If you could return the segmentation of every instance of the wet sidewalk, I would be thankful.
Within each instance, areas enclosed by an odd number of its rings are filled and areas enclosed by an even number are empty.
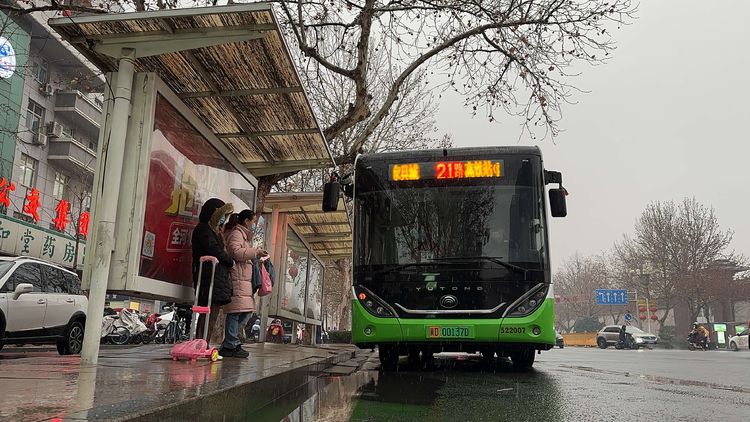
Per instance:
[[[97,368],[80,368],[80,357],[59,356],[56,352],[15,352],[11,347],[0,352],[0,420],[27,421],[40,421],[58,418],[65,420],[169,420],[177,419],[230,420],[251,416],[253,411],[261,408],[332,367],[356,359],[356,349],[350,345],[297,346],[270,344],[243,345],[251,354],[249,359],[226,358],[213,364],[204,359],[194,363],[184,361],[174,362],[169,356],[170,346],[158,345],[102,350]]]

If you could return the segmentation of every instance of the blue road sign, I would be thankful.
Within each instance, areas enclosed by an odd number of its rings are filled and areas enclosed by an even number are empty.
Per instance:
[[[631,322],[633,318],[632,314],[628,313],[627,312],[624,316],[624,320],[629,322],[630,320]]]
[[[607,305],[625,305],[629,303],[627,290],[623,289],[595,289],[595,296],[596,304]]]

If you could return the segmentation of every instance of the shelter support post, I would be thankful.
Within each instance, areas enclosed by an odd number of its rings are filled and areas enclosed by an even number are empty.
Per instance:
[[[109,277],[110,265],[114,247],[115,222],[118,204],[119,188],[121,180],[126,137],[128,125],[134,71],[135,49],[123,48],[120,53],[112,114],[108,116],[111,120],[111,130],[106,139],[101,159],[105,159],[104,174],[99,179],[101,185],[95,187],[99,198],[97,202],[96,241],[93,252],[93,259],[87,316],[81,359],[82,365],[97,365],[104,308]]]
[[[279,206],[275,205],[272,214],[270,224],[270,248],[268,249],[272,263],[280,266],[276,251],[277,245],[277,235],[279,216]],[[260,320],[261,318],[259,342],[265,342],[266,333],[268,326],[268,321],[270,309],[269,299],[275,295],[273,295],[260,298]],[[280,279],[282,275],[278,275],[276,283],[277,285],[276,289],[280,288],[281,283]]]

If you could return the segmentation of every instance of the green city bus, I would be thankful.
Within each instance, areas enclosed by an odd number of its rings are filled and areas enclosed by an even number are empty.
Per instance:
[[[395,368],[400,356],[431,358],[437,352],[480,352],[486,360],[498,356],[509,357],[516,368],[531,368],[537,350],[548,350],[555,345],[554,304],[550,266],[547,217],[547,203],[553,216],[566,216],[565,193],[560,172],[544,171],[541,152],[537,147],[484,147],[397,152],[360,155],[354,164],[354,195],[352,340],[360,348],[378,348],[382,367],[387,370]],[[560,187],[549,189],[549,201],[545,195],[545,184],[558,183]]]

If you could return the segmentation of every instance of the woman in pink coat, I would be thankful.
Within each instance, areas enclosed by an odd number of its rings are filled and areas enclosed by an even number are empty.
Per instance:
[[[238,213],[235,227],[227,227],[225,232],[227,253],[236,262],[230,272],[230,277],[233,287],[233,295],[230,303],[221,307],[226,315],[225,328],[225,336],[219,354],[225,357],[232,357],[245,358],[249,356],[248,352],[241,348],[241,343],[239,339],[239,330],[241,322],[248,318],[250,313],[256,310],[252,284],[252,276],[253,272],[252,259],[268,255],[265,251],[252,247],[254,214],[252,210],[247,209]]]

